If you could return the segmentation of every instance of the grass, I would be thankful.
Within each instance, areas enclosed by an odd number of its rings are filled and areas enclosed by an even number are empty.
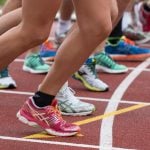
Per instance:
[[[5,0],[0,0],[0,5],[3,5],[5,2]]]

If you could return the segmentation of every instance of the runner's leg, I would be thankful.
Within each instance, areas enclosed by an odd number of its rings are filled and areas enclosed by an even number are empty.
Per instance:
[[[116,21],[116,16],[118,12],[117,7],[117,2],[116,4],[114,0],[113,1],[109,1],[95,0],[94,2],[90,0],[75,0],[74,3],[77,14],[77,16],[79,28],[76,26],[71,32],[60,47],[57,54],[54,65],[51,70],[42,83],[39,89],[40,91],[44,91],[53,95],[55,95],[60,88],[63,83],[67,80],[69,76],[75,72],[83,63],[86,59],[98,45],[100,43],[106,39],[106,38],[109,34],[112,28],[112,21],[114,24],[118,21],[127,5],[130,0],[126,0],[122,2],[120,1],[122,0],[115,1],[118,2],[118,6],[120,13],[117,20]],[[67,53],[69,49],[70,53]]]
[[[44,3],[40,0],[31,0],[33,1],[27,0],[23,0],[23,13],[22,18],[23,20],[21,24],[5,33],[0,37],[0,50],[4,52],[0,54],[0,58],[1,62],[0,63],[0,69],[1,69],[6,66],[14,59],[28,49],[40,44],[46,40],[49,34],[49,31],[56,13],[59,7],[61,1],[59,0],[56,1],[52,0],[44,0]],[[13,46],[8,44],[5,43],[13,43]],[[7,59],[3,59],[6,58],[7,56]]]
[[[10,29],[16,26],[21,22],[21,19],[22,9],[20,8],[17,9],[12,11],[8,13],[3,15],[3,16],[0,17],[0,35],[1,35]]]
[[[112,27],[111,5],[110,5],[112,1],[95,0],[94,2],[90,0],[75,0],[74,3],[77,14],[78,24],[79,24],[79,28],[76,26],[74,29],[68,36],[60,47],[57,54],[54,65],[51,70],[42,83],[39,89],[41,91],[42,91],[55,95],[60,88],[63,83],[67,80],[69,76],[75,72],[83,63],[92,52],[92,50],[110,34]]]
[[[5,3],[5,4],[2,9],[2,13],[5,14],[18,8],[20,8],[22,4],[22,0],[7,0]]]

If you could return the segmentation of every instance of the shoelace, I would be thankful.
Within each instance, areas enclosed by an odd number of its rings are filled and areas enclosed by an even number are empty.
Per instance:
[[[40,56],[41,55],[34,55],[32,57],[34,58],[32,60],[33,64],[40,66],[38,65],[44,65],[44,62]]]
[[[76,92],[71,88],[70,87],[66,87],[61,93],[62,93],[65,98],[66,96],[66,100],[67,98],[71,104],[74,103],[74,104],[78,102],[77,98],[76,100],[74,96]]]
[[[53,113],[54,113],[56,118],[57,118],[57,120],[64,122],[65,122],[62,117],[61,113],[57,105],[55,107],[51,106],[48,107],[48,114]]]
[[[46,110],[48,111],[42,113],[40,113],[44,115],[45,114],[51,115],[49,114],[53,113],[55,114],[55,119],[60,122],[60,120],[63,124],[67,122],[64,120],[63,119],[60,111],[59,110],[58,105],[54,106],[56,107],[52,106],[47,106]],[[31,111],[33,111],[33,113],[36,112],[32,107],[28,104],[27,104]],[[48,116],[42,119],[43,120],[49,120],[49,117]],[[36,113],[36,114],[37,114],[38,113]],[[35,116],[35,115],[34,114],[34,116]]]
[[[110,56],[105,53],[102,53],[96,56],[97,58],[98,56],[97,62],[100,63],[101,62],[108,66],[112,67],[112,66],[116,65],[116,63]]]
[[[96,60],[94,59],[92,59],[92,62],[85,64],[85,69],[87,69],[87,72],[86,73],[91,76],[95,78],[97,78],[97,75],[95,67],[96,63]]]

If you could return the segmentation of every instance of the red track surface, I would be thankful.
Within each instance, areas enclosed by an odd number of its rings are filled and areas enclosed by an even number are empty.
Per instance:
[[[149,143],[150,135],[150,106],[142,106],[141,105],[140,102],[150,104],[150,65],[146,69],[148,70],[142,70],[140,74],[131,83],[129,87],[127,87],[127,83],[123,85],[122,89],[127,88],[124,92],[120,99],[117,109],[112,112],[109,117],[105,115],[103,116],[107,122],[103,127],[102,125],[104,120],[102,118],[96,121],[88,123],[82,122],[81,126],[82,130],[81,132],[82,136],[72,137],[51,137],[51,136],[42,138],[41,129],[29,127],[19,122],[16,118],[15,114],[26,99],[31,93],[25,93],[21,94],[18,92],[32,92],[36,91],[37,87],[45,75],[35,75],[27,73],[22,71],[22,62],[13,62],[10,66],[11,75],[13,76],[17,83],[18,87],[14,90],[0,90],[0,118],[1,122],[0,127],[0,150],[48,150],[48,149],[55,150],[91,150],[98,149],[102,150],[105,149],[110,150],[121,149],[127,149],[150,150],[150,141]],[[119,100],[118,95],[122,93],[116,91],[120,86],[121,83],[131,74],[135,71],[137,66],[143,62],[123,62],[129,67],[135,67],[126,74],[113,75],[109,74],[100,73],[100,78],[104,81],[109,84],[110,90],[104,93],[100,92],[92,92],[88,91],[83,87],[81,83],[70,78],[69,82],[71,87],[76,91],[76,95],[84,98],[85,101],[95,104],[96,108],[97,108],[93,115],[84,117],[65,117],[65,119],[71,122],[76,122],[91,118],[97,116],[103,115],[106,110],[106,108],[112,101],[112,106],[116,104],[115,101]],[[113,126],[111,126],[110,118],[114,116]],[[123,112],[124,108],[128,108],[131,107],[131,111],[127,109],[127,112]],[[119,115],[115,115],[114,113],[119,111],[117,110],[121,110]],[[23,137],[31,136],[29,135],[33,135],[28,140]],[[111,135],[112,137],[112,148],[108,147],[111,143]],[[39,134],[35,139],[33,136],[34,134]],[[137,108],[134,111],[134,104]],[[105,146],[105,148],[100,148],[100,146]],[[116,100],[112,96],[116,96]],[[15,93],[8,93],[12,91]],[[147,62],[150,64],[150,60]],[[114,92],[118,92],[115,95]],[[112,134],[108,132],[110,130]],[[104,143],[101,142],[104,140]],[[137,107],[141,106],[141,108]],[[107,145],[100,145],[105,144]]]

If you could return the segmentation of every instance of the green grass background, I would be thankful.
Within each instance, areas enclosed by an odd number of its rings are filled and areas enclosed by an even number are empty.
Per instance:
[[[3,5],[5,2],[5,0],[0,0],[0,5]]]

